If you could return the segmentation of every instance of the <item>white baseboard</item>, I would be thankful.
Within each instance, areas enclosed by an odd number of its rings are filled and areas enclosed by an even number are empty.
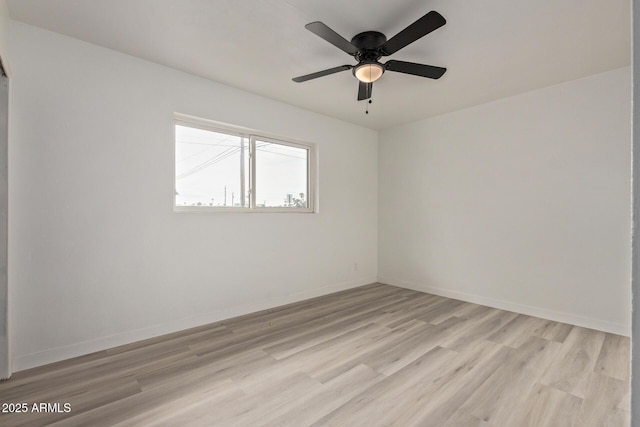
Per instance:
[[[518,313],[592,329],[624,336],[630,337],[631,333],[630,325],[626,325],[595,318],[537,307],[492,298],[458,291],[435,287],[420,283],[386,277],[378,276],[378,282],[390,285],[468,302]]]
[[[53,348],[31,354],[14,356],[12,360],[12,371],[15,372],[111,348],[207,324],[296,302],[376,282],[377,277],[368,277],[363,279],[324,286],[306,291],[261,301],[256,301],[239,306],[222,309],[206,314],[174,321],[170,323],[153,326],[102,337],[65,346]]]

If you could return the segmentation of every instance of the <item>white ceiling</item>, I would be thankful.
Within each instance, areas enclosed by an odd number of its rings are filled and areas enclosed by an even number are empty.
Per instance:
[[[8,0],[10,15],[15,19],[307,109],[375,129],[380,129],[625,66],[630,64],[630,0],[622,0],[326,0]],[[382,32],[389,38],[431,10],[439,11],[447,20],[446,25],[388,58],[448,67],[448,71],[440,80],[433,80],[388,71],[374,86],[370,115],[365,115],[365,103],[356,101],[357,80],[347,71],[299,84],[292,82],[292,77],[355,62],[351,57],[305,29],[304,24],[320,20],[347,39],[362,31],[373,30]]]

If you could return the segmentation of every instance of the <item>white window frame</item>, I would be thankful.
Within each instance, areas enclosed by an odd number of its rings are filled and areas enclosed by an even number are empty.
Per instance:
[[[172,192],[174,212],[217,213],[221,212],[264,213],[315,213],[317,206],[316,199],[317,179],[316,174],[317,144],[306,142],[269,134],[264,132],[191,116],[179,113],[174,113],[173,127],[174,131],[173,145],[174,149],[174,175],[173,180],[175,189],[176,179],[175,169],[176,161],[175,155],[176,147],[175,126],[179,125],[241,137],[244,144],[249,143],[249,171],[248,175],[249,185],[244,182],[246,178],[244,156],[245,150],[241,149],[241,164],[239,172],[241,176],[241,199],[244,203],[246,190],[249,190],[249,206],[241,207],[184,206],[176,205],[175,190]],[[308,207],[304,208],[269,207],[257,207],[256,202],[256,181],[255,140],[303,149],[307,149],[307,201]]]

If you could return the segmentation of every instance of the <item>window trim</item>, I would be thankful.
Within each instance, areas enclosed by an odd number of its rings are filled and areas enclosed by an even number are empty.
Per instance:
[[[174,185],[173,198],[173,212],[212,213],[317,213],[317,177],[316,173],[317,167],[317,148],[316,144],[238,126],[192,116],[180,113],[174,113],[173,124],[173,151],[174,155],[173,162],[173,181]],[[245,185],[246,175],[244,158],[242,159],[240,169],[241,177],[242,199],[244,204],[245,191],[249,191],[249,206],[241,207],[184,206],[176,205],[175,189],[176,181],[176,142],[175,125],[179,125],[241,137],[244,144],[249,144],[249,151],[248,174],[249,186]],[[257,207],[255,202],[256,174],[256,166],[254,149],[256,140],[298,148],[307,149],[307,208],[263,207]],[[241,149],[241,159],[245,154]]]

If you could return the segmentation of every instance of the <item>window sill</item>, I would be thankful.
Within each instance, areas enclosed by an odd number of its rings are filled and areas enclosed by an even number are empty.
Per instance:
[[[256,208],[252,209],[246,208],[221,207],[191,206],[174,206],[174,213],[199,213],[203,214],[222,213],[290,213],[294,214],[305,213],[315,213],[313,209],[309,208]]]

